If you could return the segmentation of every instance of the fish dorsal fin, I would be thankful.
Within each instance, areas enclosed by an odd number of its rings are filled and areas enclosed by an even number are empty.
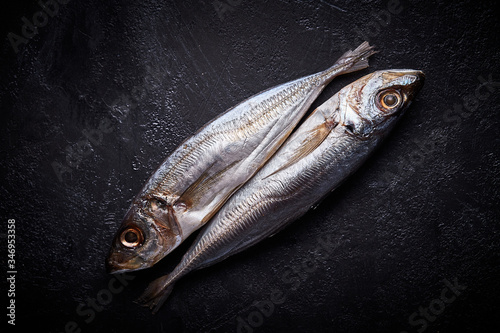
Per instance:
[[[286,163],[278,169],[262,179],[265,179],[283,170],[288,168],[293,165],[316,149],[326,138],[329,134],[333,128],[335,128],[338,123],[328,119],[327,120],[304,134],[305,136],[300,147]]]

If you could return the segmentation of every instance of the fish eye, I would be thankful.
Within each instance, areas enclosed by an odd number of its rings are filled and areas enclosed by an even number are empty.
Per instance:
[[[130,248],[134,248],[138,246],[142,243],[143,239],[142,233],[139,229],[131,227],[129,227],[122,232],[120,236],[120,241],[123,246]]]
[[[401,95],[398,91],[394,90],[390,89],[392,90],[385,90],[379,93],[378,97],[377,99],[380,106],[384,109],[388,111],[389,111],[399,106],[403,100]]]
[[[385,95],[383,99],[383,102],[385,106],[391,107],[397,103],[397,97],[393,94],[387,94],[389,95]]]

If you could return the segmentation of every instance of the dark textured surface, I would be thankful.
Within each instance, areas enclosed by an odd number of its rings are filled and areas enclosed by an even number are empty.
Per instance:
[[[491,332],[500,330],[500,247],[499,180],[500,160],[498,84],[482,84],[478,77],[500,81],[499,24],[495,2],[427,3],[402,0],[399,14],[385,2],[371,1],[275,1],[264,4],[237,0],[167,2],[74,0],[60,7],[58,13],[15,53],[6,36],[1,55],[1,178],[2,268],[5,275],[7,219],[16,219],[16,282],[17,326],[20,330],[34,324],[40,332],[62,332],[74,323],[84,332],[319,332]],[[325,100],[341,87],[372,70],[391,68],[423,69],[428,77],[419,97],[386,142],[352,178],[309,213],[276,236],[220,264],[191,275],[178,283],[169,301],[155,317],[133,302],[151,280],[174,267],[187,243],[154,268],[136,273],[122,292],[116,290],[120,283],[112,284],[113,300],[106,300],[113,277],[105,273],[104,260],[114,233],[134,195],[166,156],[207,121],[243,99],[266,88],[326,68],[349,47],[355,47],[367,37],[380,51],[370,62],[372,68],[334,80],[314,105]],[[24,16],[30,19],[40,6],[29,2],[14,9],[3,8],[4,37],[9,31],[20,35]],[[77,306],[99,296],[105,304],[92,317],[78,315]],[[446,284],[455,282],[466,288],[453,293]],[[58,180],[53,163],[67,167]],[[433,305],[427,317],[417,312]],[[80,311],[90,314],[87,304]],[[443,294],[449,303],[438,301]]]

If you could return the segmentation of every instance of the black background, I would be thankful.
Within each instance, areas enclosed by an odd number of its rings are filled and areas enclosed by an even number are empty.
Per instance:
[[[1,173],[2,273],[5,278],[7,219],[16,219],[16,328],[36,327],[39,332],[62,332],[73,324],[85,332],[307,332],[492,332],[500,329],[499,125],[499,84],[482,84],[480,78],[500,81],[499,54],[499,12],[494,1],[436,2],[402,1],[394,9],[385,1],[270,1],[266,3],[240,0],[200,1],[122,1],[74,0],[63,6],[16,54],[6,35],[11,32],[21,36],[24,16],[30,20],[42,8],[35,2],[18,2],[14,9],[2,4],[4,41],[1,56]],[[152,280],[170,270],[178,261],[188,242],[154,268],[136,273],[128,285],[109,299],[108,282],[114,278],[105,272],[104,261],[113,235],[132,199],[149,176],[178,144],[215,116],[249,96],[267,88],[329,67],[346,49],[355,47],[367,38],[381,52],[370,59],[371,68],[336,79],[313,105],[318,105],[343,86],[373,70],[393,68],[422,69],[426,74],[426,83],[413,105],[383,146],[352,178],[305,216],[279,234],[242,253],[208,269],[193,273],[177,284],[171,298],[156,316],[132,302]],[[76,307],[99,295],[106,303],[94,317],[79,316]],[[453,297],[444,280],[463,286],[459,294],[442,310],[441,293]],[[271,293],[284,292],[285,301],[270,307]],[[431,304],[438,314],[426,319],[417,313]],[[106,120],[111,128],[100,137],[94,130]],[[320,239],[328,240],[330,252],[317,252]],[[268,301],[263,315],[253,304],[257,301]],[[60,180],[52,165],[66,166]],[[2,278],[2,294],[6,294],[6,279]],[[87,140],[84,132],[93,136],[94,142]]]

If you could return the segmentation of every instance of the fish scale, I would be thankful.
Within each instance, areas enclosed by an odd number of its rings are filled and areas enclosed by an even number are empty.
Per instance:
[[[251,109],[249,113],[248,120],[244,124],[237,128],[230,127],[219,131],[216,127],[214,132],[202,137],[200,141],[195,141],[188,151],[185,152],[184,156],[180,156],[180,161],[175,164],[171,172],[164,174],[161,183],[161,188],[166,188],[171,180],[183,174],[194,162],[183,164],[184,159],[197,154],[196,149],[200,152],[209,150],[205,147],[210,146],[203,143],[209,140],[215,142],[217,138],[226,135],[226,138],[230,140],[240,139],[240,135],[246,137],[250,136],[266,125],[271,121],[277,119],[280,115],[279,110],[284,111],[287,105],[291,105],[294,101],[299,100],[301,96],[297,96],[300,91],[305,92],[305,88],[311,87],[308,81],[313,81],[317,75],[304,79],[307,80],[287,88],[283,91],[258,104],[255,108]],[[198,154],[195,159],[199,158],[199,152]],[[268,119],[264,119],[267,115]],[[224,127],[226,124],[222,124]]]
[[[152,266],[178,246],[193,232],[205,224],[231,196],[236,190],[244,184],[272,157],[303,117],[309,107],[323,89],[335,76],[366,68],[368,64],[368,58],[376,52],[366,41],[353,51],[346,52],[333,66],[322,72],[314,74],[271,88],[251,97],[217,117],[180,145],[163,163],[148,180],[143,188],[133,201],[114,239],[107,262],[108,270],[112,272],[123,272],[147,268]]]
[[[176,281],[189,272],[209,266],[241,251],[272,235],[294,220],[302,215],[336,187],[362,164],[390,131],[421,87],[424,79],[423,72],[408,70],[390,70],[372,73],[345,87],[314,111],[256,175],[233,195],[200,233],[194,243],[171,273],[153,281],[138,301],[153,309],[155,313],[169,296]],[[391,106],[383,106],[384,95],[398,96],[398,104]],[[290,156],[297,155],[297,150],[303,150],[305,154],[299,154],[300,158],[290,163]],[[414,78],[411,82],[405,79],[408,74]],[[354,107],[346,100],[353,100],[357,103]],[[316,128],[327,128],[328,132],[321,132]],[[334,121],[337,126],[328,126]]]
[[[299,89],[289,88],[277,96],[263,102],[255,108],[255,114],[260,114],[260,117],[250,116],[246,124],[241,125],[235,129],[229,125],[227,129],[220,130],[205,136],[201,138],[198,142],[194,142],[188,151],[181,157],[179,162],[173,166],[177,173],[168,173],[164,175],[164,179],[160,184],[161,189],[167,187],[170,180],[182,174],[198,159],[201,152],[206,152],[211,147],[217,143],[216,138],[222,138],[228,140],[238,140],[244,137],[249,137],[271,121],[277,119],[280,115],[279,110],[284,110],[288,104],[290,105],[300,98],[293,93]],[[190,163],[181,163],[185,160]],[[263,110],[268,112],[262,113]]]

